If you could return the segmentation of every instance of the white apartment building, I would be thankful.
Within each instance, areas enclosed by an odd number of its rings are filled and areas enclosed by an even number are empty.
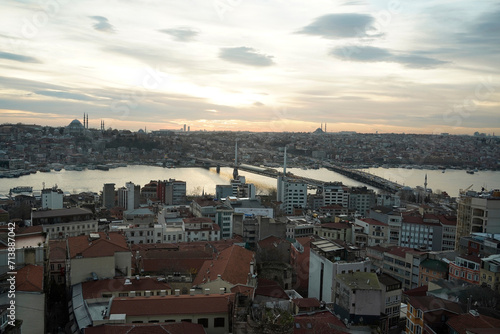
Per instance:
[[[287,177],[280,176],[278,177],[277,190],[277,201],[281,203],[281,209],[286,213],[284,214],[290,215],[294,213],[294,209],[302,209],[306,207],[307,203],[307,183],[296,179],[292,179]]]

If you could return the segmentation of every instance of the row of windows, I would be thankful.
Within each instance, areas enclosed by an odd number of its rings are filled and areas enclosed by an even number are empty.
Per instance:
[[[225,318],[215,318],[213,322],[213,327],[217,328],[220,327],[225,327]],[[203,325],[204,329],[209,327],[209,319],[207,318],[197,318],[196,323]],[[181,319],[180,323],[181,322],[186,322],[193,323],[192,319]],[[167,320],[165,320],[160,322],[177,322],[173,319],[165,319]],[[159,323],[160,321],[161,320],[149,320],[148,323]],[[132,321],[132,323],[143,323],[143,321]]]
[[[95,229],[96,225],[94,224],[89,224],[85,225],[77,224],[79,225],[64,226],[47,229],[47,231],[53,232],[68,231],[74,231],[75,229],[78,230],[87,228],[88,229]]]

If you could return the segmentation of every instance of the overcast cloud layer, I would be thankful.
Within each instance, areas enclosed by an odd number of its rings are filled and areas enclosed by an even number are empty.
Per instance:
[[[192,130],[313,131],[322,123],[327,123],[330,131],[441,133],[500,133],[500,70],[498,58],[500,51],[500,8],[497,1],[352,1],[336,2],[321,0],[306,2],[296,0],[214,1],[171,1],[153,0],[131,1],[64,0],[32,1],[0,1],[0,12],[4,13],[0,37],[0,123],[17,122],[64,126],[88,113],[90,126],[98,128],[102,119],[107,127],[136,129],[177,129],[188,123]]]

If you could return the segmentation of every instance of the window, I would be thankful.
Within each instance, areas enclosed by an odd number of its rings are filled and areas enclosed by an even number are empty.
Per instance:
[[[197,323],[203,325],[204,328],[208,328],[208,318],[199,318]]]
[[[119,293],[119,297],[128,297],[128,293]]]
[[[214,321],[214,327],[225,327],[225,318],[215,318]]]

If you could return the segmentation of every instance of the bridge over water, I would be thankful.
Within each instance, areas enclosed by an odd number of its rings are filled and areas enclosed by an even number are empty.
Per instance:
[[[362,171],[329,164],[323,163],[323,167],[352,179],[391,193],[395,193],[404,186],[397,183],[369,173]],[[238,165],[238,169],[273,178],[276,178],[281,175],[276,169],[270,168],[264,168],[242,164]],[[202,163],[206,167],[234,167],[233,162],[227,162],[201,158],[196,158],[197,161]],[[287,176],[306,182],[310,188],[317,188],[328,182],[287,173]]]

